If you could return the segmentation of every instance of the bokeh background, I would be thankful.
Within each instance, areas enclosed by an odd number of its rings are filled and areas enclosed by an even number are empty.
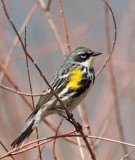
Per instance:
[[[121,122],[123,130],[123,134],[126,142],[135,144],[135,89],[135,18],[134,14],[135,6],[135,0],[114,0],[108,2],[110,5],[114,13],[117,26],[117,37],[115,49],[112,58],[119,104]],[[67,27],[71,48],[72,50],[79,46],[86,46],[96,51],[103,52],[104,54],[96,59],[94,66],[96,72],[101,68],[107,56],[107,42],[106,37],[107,31],[105,27],[105,3],[101,0],[75,0],[73,1],[61,0]],[[110,77],[110,71],[107,65],[101,73],[96,79],[95,84],[89,94],[84,100],[91,129],[92,135],[100,136],[118,140],[121,140],[117,124],[114,100],[114,97],[112,93],[112,85]],[[64,57],[53,33],[43,10],[39,4],[27,25],[27,49],[29,53],[37,63],[45,76],[50,81],[54,74],[60,67],[64,59]],[[8,150],[11,150],[10,144],[16,137],[24,125],[27,118],[32,111],[19,95],[0,88],[0,141],[6,146]],[[28,93],[30,92],[26,66],[26,57],[19,42],[14,50],[7,68],[7,71],[14,84],[22,91]],[[14,40],[16,36],[4,13],[2,5],[0,5],[0,63],[4,65],[6,59],[13,45]],[[37,1],[35,0],[25,0],[21,1],[15,0],[5,0],[5,3],[10,16],[18,30],[20,29],[30,11]],[[96,152],[100,160],[117,160],[123,158],[125,154],[121,145],[115,143],[97,140],[93,140],[96,147]],[[58,139],[56,142],[56,152],[57,158],[61,160],[76,159],[81,160],[82,158],[79,151],[79,147],[66,141],[63,139]],[[59,34],[66,53],[68,53],[64,29],[62,23],[58,1],[52,0],[50,6],[50,12]],[[33,93],[41,93],[47,86],[31,62],[29,62],[30,73],[32,85]],[[39,159],[38,150],[34,148],[33,150],[15,156],[16,160]],[[51,142],[41,147],[43,160],[48,159],[54,159],[52,148],[54,144]],[[40,138],[56,135],[51,129],[42,122],[38,127]],[[52,126],[57,127],[61,119],[58,115],[54,115],[46,118]],[[64,120],[60,129],[61,132],[65,133],[73,130],[73,126]],[[111,15],[109,12],[110,34],[110,41],[112,46],[114,38],[114,27]],[[76,109],[74,112],[75,119],[85,126],[85,123],[83,123],[84,115],[78,113],[81,109]],[[5,75],[0,84],[13,88],[13,87]],[[83,148],[85,159],[90,159],[87,149]],[[4,155],[5,151],[1,145],[0,148],[0,155]],[[28,141],[34,140],[36,137],[34,132],[31,136]],[[127,153],[135,149],[127,146]],[[130,155],[129,159],[134,159],[135,154],[134,152]],[[34,97],[34,103],[37,103],[38,97]],[[26,97],[31,104],[31,97]],[[3,70],[0,67],[0,76]],[[24,31],[21,37],[24,39]],[[6,160],[11,159],[9,156]],[[77,141],[75,137],[73,141]],[[81,139],[82,144],[84,143]]]

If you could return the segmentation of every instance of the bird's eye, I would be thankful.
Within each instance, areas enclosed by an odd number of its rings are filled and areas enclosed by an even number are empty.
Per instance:
[[[85,59],[87,55],[86,54],[85,52],[84,54],[79,55],[82,56],[80,57],[84,59],[84,57]]]

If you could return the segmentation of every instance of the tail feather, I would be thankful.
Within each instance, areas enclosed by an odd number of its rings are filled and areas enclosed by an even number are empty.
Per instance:
[[[46,109],[42,110],[42,108],[40,109],[35,113],[35,110],[33,113],[35,114],[32,114],[32,117],[31,115],[27,121],[27,124],[26,125],[18,136],[15,140],[11,145],[12,147],[19,146],[29,137],[35,128],[36,128],[43,118],[49,115],[48,111],[44,110]]]
[[[36,127],[35,125],[35,121],[33,118],[29,120],[26,125],[23,129],[19,135],[14,141],[11,145],[12,147],[19,146],[27,139]]]

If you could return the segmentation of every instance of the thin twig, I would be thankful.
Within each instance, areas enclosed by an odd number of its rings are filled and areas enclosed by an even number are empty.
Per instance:
[[[2,142],[1,140],[0,143],[5,150],[7,153],[8,151],[8,150]],[[13,160],[15,160],[15,158],[11,155],[10,155]]]
[[[118,94],[117,90],[115,77],[114,72],[113,61],[112,63],[111,57],[108,63],[109,70],[110,72],[110,76],[112,91],[113,92],[114,104],[116,119],[119,132],[121,140],[124,141],[125,141],[125,138],[124,137],[122,125],[120,113],[120,108],[118,98]],[[109,9],[108,6],[105,5],[105,24],[107,44],[107,53],[109,54],[111,46],[110,37],[110,32],[109,13],[108,14]],[[128,152],[126,147],[127,146],[123,145],[122,146],[124,153],[125,155]],[[107,1],[106,2],[107,4]]]
[[[38,141],[42,141],[54,138],[55,140],[55,138],[70,137],[82,137],[89,138],[90,137],[94,139],[99,139],[105,141],[112,142],[120,144],[123,144],[131,147],[135,147],[135,144],[125,142],[113,139],[101,137],[99,136],[93,136],[83,135],[85,136],[79,135],[74,135],[70,134],[68,135],[67,133],[66,135],[54,136],[40,139]],[[35,140],[35,144],[37,141],[37,140]]]
[[[103,137],[105,134],[108,128],[109,124],[109,120],[107,120],[104,124],[103,128],[102,129],[99,134],[100,137]],[[97,140],[95,144],[94,143],[94,148],[97,149],[101,141],[102,140]]]
[[[29,142],[23,145],[18,148],[15,149],[21,149],[32,144],[36,143],[38,141],[36,140]],[[76,132],[76,130],[72,131],[69,131],[71,132],[60,134],[62,135],[66,135],[75,134]],[[52,137],[52,142],[54,140]],[[85,128],[87,127],[83,127],[83,129]],[[39,139],[39,141],[40,141],[40,140]]]
[[[84,114],[84,116],[85,122],[87,126],[87,132],[90,137],[92,134],[91,135],[91,131],[90,127],[87,113],[86,108],[84,102],[84,100],[81,104],[83,108]],[[89,137],[89,141],[94,152],[95,154],[95,150],[92,139],[90,138]]]
[[[30,75],[29,67],[28,58],[26,54],[26,62],[27,70],[28,78],[30,89],[31,95],[33,93],[32,88],[31,80]],[[26,37],[26,28],[25,26],[25,31],[24,44],[26,50],[27,50],[27,46]],[[40,146],[38,146],[38,148],[39,156],[40,160],[42,160],[41,149],[40,151]],[[36,138],[39,139],[39,136],[37,126],[36,129]],[[32,95],[31,97],[33,106],[33,110],[35,108],[34,105],[35,107],[34,103],[34,99]],[[38,143],[39,145],[39,142]]]
[[[19,151],[17,150],[23,149],[23,148],[32,144],[37,143],[37,141],[41,142],[39,141],[43,139],[38,139],[40,140],[35,140],[27,143],[21,146],[20,146],[17,148],[12,149],[12,150],[5,154],[1,156],[0,155],[0,159],[1,159],[10,155],[11,155],[14,151],[16,155],[17,154],[25,152],[32,149],[32,148],[29,147],[29,148]],[[61,135],[67,135],[75,133],[77,131],[74,131],[64,134]],[[49,141],[44,143],[44,144],[50,142],[54,140],[54,138],[51,138]],[[45,139],[46,139],[46,138],[45,137]],[[17,151],[17,152],[16,153],[16,151]]]
[[[57,160],[56,154],[55,153],[55,149],[56,139],[54,139],[53,146],[53,151],[54,159]],[[55,136],[57,136],[58,132],[59,129],[62,124],[63,120],[62,118],[56,130],[56,132]]]
[[[51,0],[48,0],[46,6],[46,10],[50,10],[50,8]]]
[[[28,14],[19,31],[20,37],[23,32],[25,28],[25,27],[28,23],[35,12],[39,5],[39,4],[37,1],[33,6],[29,13]],[[8,53],[6,54],[9,56],[6,57],[4,65],[5,69],[7,68],[11,58],[14,50],[18,42],[19,41],[18,36],[16,36],[13,42],[13,44]],[[1,84],[4,77],[4,72],[1,72],[0,77],[0,84]]]
[[[78,144],[81,156],[82,160],[85,160],[84,151],[83,153],[82,145],[80,137],[76,137],[77,139]]]
[[[0,159],[1,159],[10,155],[14,152],[14,155],[22,153],[30,150],[37,147],[39,145],[43,145],[43,144],[48,143],[52,141],[54,141],[55,138],[51,138],[47,141],[42,143],[42,144],[41,143],[31,147],[29,147],[20,151],[17,151],[25,147],[38,142],[39,140],[39,142],[43,140],[46,140],[46,138],[42,138],[42,139],[32,141],[25,144],[19,147],[13,149],[7,153],[1,156],[0,155]],[[64,135],[68,135],[76,133],[76,130],[68,133],[61,134]],[[83,129],[85,128],[87,127],[83,127]],[[64,138],[66,138],[65,136]]]
[[[83,106],[79,105],[77,107],[77,112],[82,125],[85,125],[84,120],[83,114],[82,107]],[[79,149],[82,160],[85,159],[84,152],[83,148],[82,147],[81,138],[80,137],[76,137]]]
[[[65,33],[65,37],[67,42],[67,47],[70,54],[71,52],[71,48],[69,38],[66,24],[63,11],[62,7],[61,0],[58,0],[58,2],[60,9],[61,16],[64,28],[65,32],[63,33]]]
[[[119,160],[124,160],[128,158],[134,151],[133,150],[131,151],[122,158]]]
[[[106,1],[107,0],[103,0],[105,4],[106,4],[110,11],[113,19],[114,27],[114,39],[112,47],[110,53],[106,59],[103,65],[96,74],[96,77],[100,74],[105,67],[112,55],[113,54],[116,42],[117,34],[117,28],[114,14],[112,9]]]
[[[27,93],[18,91],[6,86],[2,85],[0,85],[0,88],[2,88],[9,91],[20,95],[29,96],[35,97],[36,96],[43,96],[49,94],[50,94],[50,92],[46,92],[38,94]],[[1,67],[0,66],[0,68],[1,68]]]
[[[4,0],[1,0],[2,2],[3,7],[5,14],[13,29],[17,35],[18,37],[24,52],[28,57],[30,60],[32,62],[39,73],[40,75],[51,90],[53,94],[59,102],[60,104],[64,109],[68,117],[72,114],[70,113],[65,105],[58,96],[51,85],[49,83],[45,77],[37,64],[33,59],[28,53],[26,50],[22,40],[16,28],[8,14],[6,7],[4,3]],[[82,135],[84,141],[91,156],[93,160],[95,160],[96,159],[94,154],[89,144],[87,139],[84,136],[84,134],[82,130],[80,130],[80,134]],[[71,119],[75,127],[78,128],[78,124],[73,117]]]
[[[43,119],[43,122],[55,132],[56,132],[56,128],[53,127],[47,120]],[[63,138],[68,142],[72,144],[77,145],[78,145],[78,143],[70,139],[66,138]],[[82,147],[86,149],[86,147],[83,143],[82,146]],[[59,131],[59,133],[58,131],[59,135],[63,134]],[[85,128],[84,126],[83,129]]]
[[[7,70],[6,70],[1,62],[0,61],[0,66],[1,70],[5,73],[4,74],[7,78],[11,85],[15,88],[17,92],[20,92],[20,89],[18,87],[13,81],[10,75]],[[31,104],[23,94],[21,95],[20,93],[20,95],[27,105],[31,107],[32,109],[32,105]],[[1,84],[1,86],[2,86],[2,85]]]
[[[43,141],[42,143],[38,144],[35,145],[30,148],[26,148],[28,149],[24,151],[26,151],[30,150],[30,149],[38,147],[38,145],[42,145],[46,143],[46,140],[51,140],[49,139],[53,140],[52,139],[54,140],[56,138],[71,137],[81,137],[83,136],[81,135],[66,134],[64,134],[64,135],[48,137],[37,140],[33,140],[35,141],[31,142],[31,144],[33,143],[37,143],[38,140],[39,142]],[[118,140],[107,138],[105,138],[97,136],[89,136],[86,135],[82,137],[89,138],[90,137],[94,139],[99,139],[104,141],[116,143],[121,144],[123,144],[131,147],[135,147],[135,144],[127,143],[128,142],[123,142]],[[14,150],[10,151],[7,153],[1,156],[0,159],[2,159],[12,154],[13,155],[20,154],[20,152],[16,152],[15,153],[16,149],[12,149]]]
[[[57,42],[60,48],[63,55],[65,56],[66,55],[66,51],[60,36],[59,35],[58,31],[54,22],[51,14],[49,10],[45,9],[47,8],[45,3],[44,0],[39,0],[40,5],[42,9],[44,12],[49,24],[52,31],[53,32]]]
[[[80,133],[89,151],[91,155],[92,160],[96,160],[96,158],[95,154],[92,149],[87,139],[86,138],[84,132],[83,134],[83,130],[80,130]]]

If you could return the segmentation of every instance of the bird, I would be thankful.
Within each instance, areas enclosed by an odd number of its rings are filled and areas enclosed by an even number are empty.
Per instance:
[[[97,56],[103,53],[93,51],[87,47],[78,47],[69,54],[60,68],[56,73],[50,82],[51,87],[53,88],[55,92],[61,100],[66,106],[68,110],[72,113],[72,112],[86,96],[89,91],[94,83],[95,79],[95,72],[93,66],[93,62],[96,56]],[[54,95],[50,92],[51,90],[52,89],[48,88],[43,91],[43,93],[48,92],[48,94],[44,95],[42,95],[39,99],[34,111],[31,114],[28,118],[25,126],[21,131],[17,138],[15,139],[11,145],[14,149],[15,146],[19,147],[22,143],[24,143],[41,121],[42,120],[46,117],[53,114],[57,114],[61,116],[65,117],[66,113],[64,109],[61,105],[60,103]]]

